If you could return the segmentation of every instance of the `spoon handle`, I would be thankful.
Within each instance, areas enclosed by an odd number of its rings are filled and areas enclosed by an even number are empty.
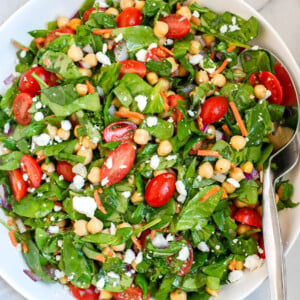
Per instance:
[[[286,300],[286,285],[285,262],[283,252],[283,244],[282,244],[280,228],[275,198],[274,188],[273,181],[273,175],[270,166],[266,170],[264,174],[263,195],[263,233],[267,267],[268,271],[270,291],[272,300]]]

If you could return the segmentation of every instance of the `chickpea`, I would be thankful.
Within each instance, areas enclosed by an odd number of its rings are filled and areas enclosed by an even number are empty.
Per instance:
[[[134,1],[132,0],[120,0],[120,8],[123,10],[129,7],[133,7],[134,5]]]
[[[237,234],[241,235],[245,233],[250,230],[252,230],[253,227],[245,224],[239,224],[236,231],[237,233]]]
[[[214,125],[208,125],[207,133],[208,133],[207,139],[210,140],[214,139],[215,138],[216,130]]]
[[[84,96],[88,93],[88,89],[86,84],[82,84],[78,83],[77,85],[76,83],[76,89],[80,97]]]
[[[248,207],[248,204],[245,202],[241,201],[237,199],[236,199],[232,202],[234,202],[234,204],[237,208],[241,208]]]
[[[64,16],[59,16],[57,19],[57,26],[60,28],[66,27],[69,22],[70,21],[68,17]]]
[[[67,276],[62,276],[64,277],[59,278],[60,283],[64,285],[68,284],[69,281]]]
[[[276,192],[275,197],[276,204],[278,204],[278,203],[280,199],[278,192],[277,194]]]
[[[131,228],[132,226],[128,223],[124,222],[122,223],[118,225],[117,224],[117,228],[121,228],[119,229],[124,228]]]
[[[35,154],[39,160],[40,161],[45,159],[48,158],[44,155],[43,150],[39,150],[39,151],[35,153]],[[0,153],[2,153],[1,151],[2,143],[0,143]],[[11,150],[10,151],[11,153]]]
[[[98,62],[96,55],[92,53],[90,53],[86,55],[83,59],[84,62],[86,63],[92,68],[97,66]]]
[[[92,184],[96,185],[100,183],[101,179],[101,169],[98,167],[93,167],[90,171],[87,178],[88,178],[88,179]]]
[[[105,12],[105,14],[110,15],[118,16],[119,15],[119,11],[115,8],[113,7],[108,8]]]
[[[143,10],[145,5],[145,1],[140,1],[136,0],[135,3],[135,8],[141,11]]]
[[[166,42],[167,38],[165,37],[161,37],[163,38],[159,38],[159,44],[160,46],[164,46],[164,45]]]
[[[122,105],[120,101],[119,101],[117,97],[116,97],[112,100],[112,104],[117,108],[120,108]]]
[[[102,254],[112,257],[115,257],[115,253],[112,249],[112,248],[108,246],[106,247],[102,250]],[[106,233],[108,232],[104,232],[104,230],[101,232]]]
[[[82,127],[81,125],[76,125],[73,132],[76,138],[79,138],[79,136],[77,132],[78,129]]]
[[[234,179],[239,182],[245,178],[243,171],[239,168],[235,168],[231,170],[229,174],[229,177]]]
[[[218,290],[211,290],[210,287],[209,289],[207,285],[205,288],[206,292],[212,296],[217,296],[218,294]]]
[[[242,171],[245,173],[250,174],[252,172],[253,168],[253,163],[249,161],[247,162],[242,166],[241,167]]]
[[[144,200],[144,196],[137,191],[135,191],[131,197],[131,201],[133,204],[141,202]]]
[[[147,73],[146,77],[148,82],[150,83],[148,84],[154,85],[158,82],[159,78],[157,74],[158,73],[153,72],[148,72],[150,73]]]
[[[79,139],[75,145],[74,150],[73,148],[73,153],[76,153],[80,150],[81,146]]]
[[[163,92],[167,92],[170,88],[170,83],[168,79],[161,77],[158,81],[159,84],[161,84],[161,88]]]
[[[179,67],[179,65],[173,57],[170,57],[166,59],[171,63],[172,67],[171,72],[175,72]]]
[[[234,192],[236,189],[230,182],[226,181],[225,180],[222,184],[222,188],[226,191],[226,193],[230,194]]]
[[[134,118],[130,118],[128,119],[137,125],[141,125],[143,121],[142,119]]]
[[[209,82],[209,77],[207,72],[202,70],[200,70],[196,75],[196,76],[195,80],[198,85],[200,85],[200,84]]]
[[[44,162],[41,166],[42,171],[47,174],[51,174],[55,173],[55,169],[56,171],[54,163],[51,162],[47,164],[45,163]]]
[[[230,170],[231,166],[231,162],[229,160],[222,158],[220,160],[219,158],[215,165],[215,170],[219,173],[223,174],[226,173]]]
[[[92,75],[92,71],[90,69],[84,68],[78,68],[79,71],[82,76],[91,77]]]
[[[88,222],[85,220],[79,220],[74,223],[74,231],[77,236],[84,236],[88,235],[87,226]]]
[[[212,177],[214,173],[213,167],[212,166],[210,162],[206,162],[204,163],[199,167],[198,171],[198,175],[204,178],[208,179]]]
[[[129,175],[128,179],[128,183],[132,185],[135,185],[135,176],[133,175]]]
[[[112,246],[112,249],[117,252],[121,252],[125,250],[126,246],[126,243],[122,243],[122,244],[114,246]]]
[[[127,112],[131,110],[127,107],[122,106],[119,108],[119,112]]]
[[[172,152],[172,145],[170,141],[166,140],[162,141],[160,143],[157,151],[159,155],[164,156],[166,156]]]
[[[134,142],[140,145],[146,145],[151,138],[151,136],[149,132],[143,129],[138,129],[135,131],[134,138]]]
[[[49,124],[47,126],[48,133],[51,139],[54,139],[57,134],[57,130],[58,130],[56,126],[51,126],[53,125]]]
[[[202,49],[201,44],[200,42],[196,40],[192,40],[191,43],[191,45],[189,49],[189,53],[192,55],[195,55],[200,53],[201,49]]]
[[[83,25],[82,24],[82,23],[80,19],[78,18],[73,18],[75,19],[71,19],[67,25],[69,28],[75,31],[76,31],[77,26]]]
[[[204,40],[208,48],[209,47],[210,47],[212,43],[215,43],[216,41],[216,40],[215,36],[211,35],[207,35],[203,37]]]
[[[65,130],[61,128],[57,130],[57,135],[61,140],[66,141],[70,138],[70,130]]]
[[[186,292],[180,289],[177,289],[171,293],[170,296],[170,300],[187,300],[187,296]]]
[[[154,35],[160,38],[161,38],[165,37],[169,30],[169,27],[167,23],[161,21],[157,21],[154,26],[153,31]]]
[[[103,228],[103,222],[100,220],[94,217],[95,218],[93,218],[89,221],[87,225],[87,229],[89,233],[94,234],[101,232]]]
[[[216,86],[221,88],[222,87],[226,84],[226,77],[222,74],[217,74],[212,78],[211,82]]]
[[[52,225],[58,226],[61,230],[62,229],[66,226],[66,220],[62,220],[58,222]]]
[[[87,136],[84,136],[82,139],[82,146],[87,149],[90,149],[95,150],[97,148],[97,144],[93,143]]]
[[[236,261],[235,268],[235,270],[243,270],[244,266],[244,262],[242,261]]]
[[[267,94],[267,90],[265,86],[261,84],[259,84],[255,86],[254,89],[255,97],[259,99],[261,99],[265,98]]]
[[[83,177],[84,178],[88,177],[87,176],[87,169],[83,164],[79,163],[78,163],[72,167],[72,172]]]
[[[93,157],[93,153],[92,149],[86,149],[82,147],[81,147],[79,151],[77,153],[78,156],[83,156],[85,159],[83,163],[83,165],[89,165],[87,164],[91,163]]]
[[[76,45],[72,45],[69,49],[67,55],[71,58],[73,62],[77,62],[81,60],[83,57],[83,53],[81,49],[82,48],[77,47]]]
[[[162,174],[167,173],[169,172],[166,170],[155,170],[153,173],[154,177],[155,177]]]
[[[231,143],[232,148],[238,151],[242,150],[246,145],[247,144],[247,140],[242,136],[238,135],[234,136],[232,136],[230,140],[230,145]]]
[[[113,294],[111,292],[103,290],[101,290],[100,293],[99,300],[109,300],[113,298]]]
[[[185,77],[189,75],[189,73],[181,63],[179,66],[178,73],[178,77]]]
[[[187,18],[189,20],[190,20],[192,16],[190,8],[186,6],[184,6],[180,7],[177,11],[176,14]]]
[[[238,82],[242,82],[245,79],[246,75],[243,71],[243,70],[239,68],[235,68],[233,74],[234,72],[234,77]]]

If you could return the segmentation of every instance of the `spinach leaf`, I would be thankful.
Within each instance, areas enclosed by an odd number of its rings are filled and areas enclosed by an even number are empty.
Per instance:
[[[133,99],[130,92],[127,88],[123,83],[120,83],[113,91],[113,92],[118,99],[121,103],[123,106],[127,107],[132,103]]]
[[[144,120],[140,127],[142,129],[143,129],[147,130],[150,134],[154,136],[160,140],[167,140],[171,138],[173,136],[174,128],[173,124],[169,122],[159,118],[155,117],[148,117],[148,118]],[[149,118],[155,118],[157,121],[155,125],[151,126],[149,126],[147,121],[148,121]]]
[[[207,275],[215,277],[221,279],[226,272],[227,272],[229,263],[232,261],[233,257],[234,256],[230,256],[225,259],[224,259],[219,262],[211,264],[207,266],[202,267],[202,272],[206,274]]]
[[[69,49],[75,42],[74,36],[72,35],[64,35],[57,38],[57,39],[52,42],[48,44],[47,49],[56,52],[61,52],[67,54],[67,53]]]
[[[240,188],[236,190],[237,191],[230,196],[235,197],[237,197],[239,200],[248,204],[256,204],[258,200],[258,185],[254,179],[252,179],[248,181],[245,179],[240,182]]]
[[[229,240],[228,243],[229,250],[234,254],[241,255],[250,255],[255,254],[258,252],[257,248],[257,244],[255,240],[250,236],[250,237],[241,236],[234,239]]]
[[[269,104],[268,107],[269,112],[271,117],[271,121],[274,122],[278,122],[282,120],[285,111],[285,107],[281,105],[273,104]]]
[[[78,13],[81,18],[83,14],[83,13],[90,8],[94,6],[95,2],[95,0],[85,0],[83,4],[81,6]]]
[[[163,280],[160,285],[159,291],[156,293],[155,298],[156,299],[165,300],[167,299],[172,286],[174,281],[176,277],[176,275],[174,275],[170,274],[170,275],[165,276]]]
[[[173,54],[175,59],[178,59],[184,57],[188,51],[191,45],[191,40],[193,39],[194,35],[190,33],[183,38],[175,41],[174,45],[174,49]]]
[[[18,151],[14,151],[5,155],[0,156],[0,170],[10,171],[13,170],[18,169],[20,164],[20,161],[23,155],[24,154]]]
[[[103,12],[97,12],[95,13],[90,15],[89,20],[85,23],[89,26],[93,28],[116,28],[117,26],[117,24],[115,20],[115,16],[113,15],[109,15]]]
[[[271,61],[270,56],[268,52],[264,50],[246,50],[248,51],[244,51],[241,55],[241,61],[243,69],[243,71],[250,74],[250,73],[263,71],[267,71],[271,72],[272,70],[271,65]]]
[[[187,292],[196,292],[198,291],[206,285],[206,275],[200,272],[196,272],[198,273],[189,273],[184,276],[181,281],[176,281],[174,282],[175,286]]]
[[[146,113],[152,114],[155,113],[159,113],[163,112],[163,102],[164,104],[162,97],[161,98],[162,83],[158,83],[151,91],[149,97],[147,105],[144,111]]]
[[[13,115],[12,114],[12,105],[15,98],[19,92],[19,85],[18,87],[19,80],[16,80],[13,84],[5,93],[0,103],[0,109],[4,112],[9,116]]]
[[[146,66],[149,71],[151,71],[155,72],[160,76],[165,77],[169,77],[171,73],[172,68],[172,64],[166,59],[162,60],[164,61],[155,61],[151,60],[147,62]]]
[[[153,17],[161,10],[166,7],[166,3],[164,1],[160,0],[150,0],[152,1],[147,1],[145,2],[145,6],[142,12],[143,12],[144,15],[149,17]]]

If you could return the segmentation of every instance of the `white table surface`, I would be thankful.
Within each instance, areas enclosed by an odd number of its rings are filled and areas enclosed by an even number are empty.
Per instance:
[[[300,66],[300,36],[299,32],[300,22],[299,18],[300,12],[300,0],[270,0],[260,11],[265,18],[270,22],[282,37],[287,44],[296,59],[297,62]],[[287,260],[287,276],[288,298],[290,300],[300,299],[299,292],[299,280],[298,280],[300,272],[300,236],[288,255]],[[18,8],[28,0],[1,0],[0,15],[0,24],[4,21]],[[23,300],[25,299],[10,287],[0,278],[0,300]],[[268,281],[265,281],[256,291],[249,296],[246,300],[265,300],[270,299],[270,296],[268,288]],[[252,3],[259,3],[266,2],[266,0],[248,0]]]

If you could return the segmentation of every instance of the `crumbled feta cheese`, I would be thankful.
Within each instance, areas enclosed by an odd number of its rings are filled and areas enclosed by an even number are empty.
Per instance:
[[[111,235],[115,235],[116,233],[116,227],[114,223],[111,223],[110,229],[110,233]]]
[[[154,48],[157,48],[159,46],[155,43],[153,43],[149,45],[148,50],[150,50]]]
[[[209,252],[209,250],[210,250],[208,246],[205,242],[201,241],[203,242],[200,242],[197,246],[198,249],[203,252]]]
[[[64,120],[62,121],[61,122],[61,128],[64,130],[68,131],[72,129],[72,125],[70,121],[68,120]]]
[[[59,233],[59,226],[50,226],[48,229],[49,233],[51,234],[55,234]]]
[[[146,96],[142,95],[139,95],[134,98],[137,103],[137,105],[138,107],[141,112],[144,111],[145,107],[146,109],[147,103],[148,98]]]
[[[114,39],[116,43],[117,43],[123,40],[123,34],[121,33]]]
[[[113,165],[113,161],[111,156],[109,157],[108,158],[105,163],[106,167],[109,169],[111,169]]]
[[[234,186],[235,188],[239,188],[240,187],[240,183],[236,180],[232,178],[228,178],[227,181],[228,182]]]
[[[57,143],[61,143],[63,141],[59,136],[55,136],[54,139]]]
[[[87,175],[87,168],[81,163],[77,163],[79,164],[74,165],[72,169],[72,172],[83,177],[84,179]]]
[[[160,159],[159,159],[158,155],[153,155],[151,158],[150,162],[150,166],[152,169],[156,169],[158,168],[160,163]]]
[[[197,65],[201,63],[202,60],[203,62],[203,56],[201,54],[197,54],[195,55],[191,55],[189,56],[189,60],[190,64],[195,65]]]
[[[21,58],[25,58],[25,57],[27,53],[27,51],[23,50],[20,52],[20,56]]]
[[[177,155],[168,155],[166,158],[167,161],[174,160],[178,159],[177,158]]]
[[[38,110],[42,108],[42,103],[41,102],[37,102],[35,105],[36,109]]]
[[[177,192],[182,195],[187,195],[187,192],[184,184],[183,181],[179,180],[177,180],[176,183],[175,182]]]
[[[54,206],[54,211],[57,212],[61,211],[62,209],[62,207],[57,205]]]
[[[145,62],[146,60],[147,50],[143,49],[139,50],[136,54],[136,59],[141,62]]]
[[[174,235],[173,235],[169,233],[166,238],[167,241],[169,242],[174,240]]]
[[[251,49],[255,51],[259,50],[259,46],[258,45],[254,45]]]
[[[44,114],[41,112],[36,112],[34,116],[34,120],[36,121],[40,121],[44,119]]]
[[[60,247],[61,248],[63,244],[63,240],[58,240],[57,243],[58,247]]]
[[[58,255],[54,258],[56,258],[56,261],[60,261],[61,259],[61,255]]]
[[[49,135],[45,133],[40,134],[42,135],[37,136],[33,136],[32,140],[34,144],[38,145],[39,146],[44,146],[48,145],[51,139]]]
[[[27,188],[27,191],[30,193],[34,193],[36,189],[34,188]]]
[[[108,177],[106,177],[101,181],[101,185],[104,186],[108,183],[109,183],[109,181]]]
[[[225,24],[221,26],[220,29],[220,33],[224,34],[225,33],[228,31],[228,25]]]
[[[109,57],[108,56],[101,52],[97,52],[96,55],[97,58],[99,62],[103,64],[104,65],[111,65],[111,62]]]
[[[165,45],[170,46],[174,44],[174,40],[170,39],[167,39],[165,43]]]
[[[108,271],[107,276],[111,278],[118,279],[120,278],[120,275],[114,272],[109,272]]]
[[[242,278],[244,273],[243,272],[242,270],[234,270],[230,272],[228,276],[228,280],[232,283],[238,281]]]
[[[100,8],[108,8],[109,6],[106,2],[106,0],[98,0],[97,3],[98,4]]]
[[[10,129],[10,124],[9,122],[5,123],[4,128],[4,129],[3,133],[7,135],[9,133]]]
[[[229,32],[232,32],[240,30],[240,27],[237,25],[229,25]]]
[[[58,179],[61,181],[65,180],[64,179],[64,176],[62,175],[60,175]]]
[[[114,114],[115,116],[116,109],[114,105],[113,104],[109,107],[108,111],[109,115],[113,116]]]
[[[96,284],[96,288],[99,290],[102,290],[103,289],[105,285],[105,281],[104,277],[103,277],[99,279]]]
[[[177,257],[178,260],[185,261],[189,258],[189,248],[186,246],[184,246],[179,252],[178,256]]]
[[[55,280],[59,279],[65,276],[65,273],[64,272],[57,269],[56,269],[54,273],[54,276]]]
[[[160,234],[156,234],[152,241],[153,246],[154,246],[159,249],[165,248],[169,247],[169,244],[167,240],[165,239],[163,235],[159,233]]]
[[[193,16],[197,18],[201,17],[200,16],[199,12],[198,11],[194,11],[192,15]]]
[[[186,199],[186,195],[181,194],[177,197],[177,201],[180,203],[184,203]]]
[[[102,49],[102,53],[106,54],[108,49],[108,47],[106,43],[104,43]]]
[[[28,181],[29,178],[27,174],[25,172],[22,176],[24,180],[24,181]]]
[[[128,264],[130,264],[134,261],[136,257],[134,251],[130,249],[127,249],[125,253],[125,255],[123,261]]]
[[[84,214],[85,215],[90,218],[94,217],[94,214],[97,208],[97,205],[94,198],[90,197],[82,196],[75,196],[72,200],[73,209],[80,213]]]
[[[140,264],[143,260],[143,253],[141,252],[139,252],[136,257],[135,262],[137,265]]]
[[[189,110],[187,111],[189,116],[192,117],[193,117],[195,116],[195,112],[191,110]]]
[[[86,53],[90,53],[90,54],[94,53],[94,51],[92,47],[90,46],[92,45],[87,44],[89,45],[87,45],[81,49]]]
[[[131,194],[129,191],[125,191],[121,193],[122,196],[127,199],[128,198],[132,195]]]
[[[203,178],[199,175],[195,178],[200,182],[200,180],[201,182]]]
[[[73,183],[76,190],[80,190],[84,187],[85,181],[83,177],[79,175],[75,175],[75,177],[73,179]]]
[[[216,245],[215,248],[216,250],[220,250],[220,245]]]
[[[38,96],[37,98],[36,96],[32,98],[33,103],[34,102],[37,102],[38,100]]]
[[[150,117],[149,117],[146,119],[146,123],[148,127],[152,127],[157,125],[158,123],[158,118],[154,116]]]
[[[259,256],[255,254],[247,257],[245,261],[244,266],[251,271],[255,270],[256,269],[261,267],[263,263],[263,260],[259,258]]]

